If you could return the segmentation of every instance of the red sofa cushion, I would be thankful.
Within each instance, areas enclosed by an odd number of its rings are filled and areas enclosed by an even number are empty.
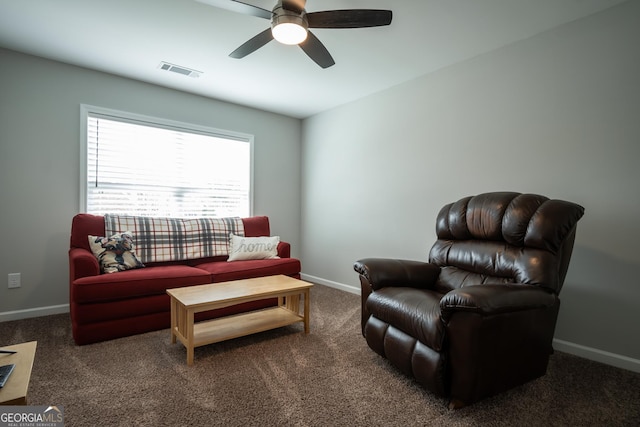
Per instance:
[[[75,280],[71,289],[71,299],[76,303],[83,303],[113,300],[160,294],[164,294],[167,289],[194,285],[211,283],[210,273],[204,270],[183,265],[169,265],[171,266],[151,267],[114,273],[83,277]]]
[[[280,258],[282,259],[253,260],[226,262],[215,262],[198,264],[196,267],[211,274],[214,283],[219,282],[259,277],[282,274],[297,277],[301,269],[300,260],[293,258]]]
[[[243,223],[245,235],[247,237],[251,237],[270,236],[270,227],[268,217],[264,216],[253,216],[255,217],[243,218]]]

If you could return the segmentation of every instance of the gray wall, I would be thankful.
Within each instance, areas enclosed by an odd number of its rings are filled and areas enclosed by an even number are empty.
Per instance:
[[[531,192],[576,202],[586,207],[586,216],[579,222],[574,255],[561,297],[562,303],[555,343],[569,351],[616,358],[640,367],[640,252],[637,246],[640,236],[640,51],[640,2],[627,2],[612,9],[572,23],[308,119],[303,122],[302,252],[305,277],[339,287],[359,287],[357,275],[352,269],[353,261],[366,257],[389,257],[425,260],[435,237],[435,217],[441,206],[464,196],[490,191]]]
[[[293,255],[297,255],[300,248],[300,152],[301,124],[300,120],[230,104],[89,70],[0,49],[0,234],[5,242],[0,247],[0,321],[15,317],[6,312],[28,310],[15,316],[24,317],[32,308],[35,315],[44,313],[40,308],[68,304],[68,264],[67,257],[71,219],[79,209],[80,107],[82,103],[255,135],[254,150],[254,214],[270,216],[272,232],[291,242]],[[22,288],[7,290],[7,273],[22,272]]]

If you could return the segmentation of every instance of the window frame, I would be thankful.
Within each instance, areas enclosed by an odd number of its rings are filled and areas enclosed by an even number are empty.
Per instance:
[[[249,144],[250,170],[248,202],[249,202],[249,216],[253,216],[254,212],[254,135],[173,120],[112,109],[85,104],[80,104],[80,179],[79,212],[87,214],[88,176],[88,120],[90,115],[141,125],[145,125],[159,128],[239,141]]]

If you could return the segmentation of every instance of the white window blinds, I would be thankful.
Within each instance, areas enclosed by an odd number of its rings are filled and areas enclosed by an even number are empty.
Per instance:
[[[236,216],[245,217],[250,215],[251,149],[251,138],[243,138],[231,135],[227,136],[179,127],[96,113],[86,112],[86,212],[97,214],[111,214],[169,217],[223,217]]]

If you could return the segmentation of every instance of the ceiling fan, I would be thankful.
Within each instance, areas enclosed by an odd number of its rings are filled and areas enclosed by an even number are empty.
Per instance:
[[[322,68],[329,68],[336,63],[322,42],[308,29],[313,28],[331,29],[372,27],[390,25],[392,18],[392,12],[388,10],[362,9],[334,10],[307,13],[305,9],[306,0],[279,0],[276,5],[271,11],[237,0],[196,0],[202,3],[240,13],[271,20],[271,27],[255,36],[243,44],[231,53],[230,57],[240,59],[252,53],[274,39],[284,44],[297,45],[314,61]]]

